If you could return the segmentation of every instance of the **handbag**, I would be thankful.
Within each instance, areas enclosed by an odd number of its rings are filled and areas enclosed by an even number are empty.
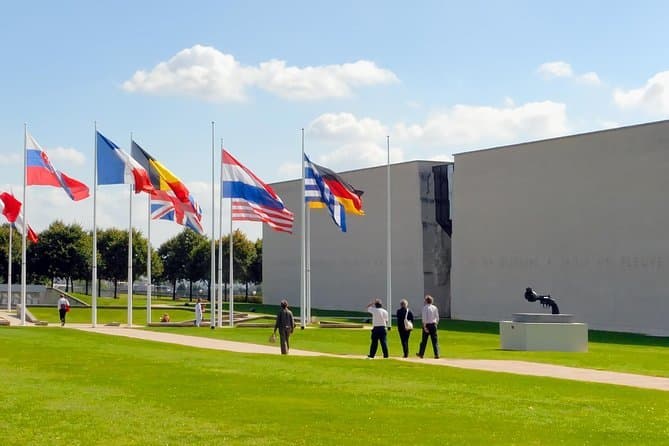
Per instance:
[[[269,338],[269,342],[271,343],[275,343],[276,341],[276,334],[274,333],[272,333]]]
[[[409,309],[407,307],[407,309],[404,322],[404,326],[405,330],[409,331],[413,329],[413,324],[408,318],[409,313]]]

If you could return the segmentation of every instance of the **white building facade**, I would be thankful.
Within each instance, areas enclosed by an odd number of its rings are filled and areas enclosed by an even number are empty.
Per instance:
[[[327,209],[310,210],[311,226],[311,308],[353,310],[363,311],[371,298],[381,298],[387,308],[387,197],[386,166],[340,173],[341,177],[362,191],[364,216],[347,215],[348,232],[344,233],[333,223]],[[391,165],[392,313],[398,308],[401,299],[407,299],[415,312],[420,308],[425,294],[432,294],[443,316],[450,315],[450,237],[444,228],[437,223],[435,215],[435,174],[432,167],[445,165],[424,160]],[[263,294],[265,303],[278,303],[286,297],[291,306],[300,306],[300,254],[302,226],[300,210],[301,180],[271,184],[288,208],[296,214],[293,234],[278,233],[265,226],[263,230]]]
[[[529,286],[556,299],[562,313],[574,313],[577,321],[588,323],[589,328],[669,336],[669,121],[653,123],[455,155],[453,198],[452,285],[452,317],[458,319],[495,321],[507,319],[515,312],[541,312],[546,310],[523,299],[524,289]]]

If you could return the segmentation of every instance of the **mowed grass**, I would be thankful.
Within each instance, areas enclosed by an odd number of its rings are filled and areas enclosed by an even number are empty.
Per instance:
[[[471,371],[397,361],[238,354],[101,335],[56,328],[0,328],[0,376],[5,377],[0,408],[0,438],[3,445],[308,445],[409,444],[432,445],[457,444],[552,445],[617,444],[654,445],[666,443],[669,432],[669,394],[664,392],[578,382]]]
[[[584,353],[508,351],[500,350],[499,325],[495,323],[441,320],[439,334],[442,357],[448,358],[520,360],[657,376],[669,377],[669,338],[653,337],[635,334],[594,331],[589,332],[589,351]],[[347,355],[366,355],[369,348],[370,329],[322,329],[313,324],[306,330],[297,329],[292,339],[292,348]],[[182,327],[160,327],[151,329],[178,333],[261,344],[266,344],[272,328],[227,328],[212,330],[208,328]],[[194,320],[194,314],[191,307],[181,305],[168,309],[153,309],[152,320],[156,322],[164,312],[169,313],[172,321]],[[127,309],[98,308],[98,324],[113,322],[127,323]],[[67,318],[68,323],[91,323],[91,309],[73,307]],[[37,318],[58,324],[57,309],[35,307],[30,309]],[[391,356],[400,356],[401,350],[397,331],[393,329],[387,334]],[[414,356],[420,341],[420,323],[417,323],[410,340],[410,354]],[[146,324],[146,309],[136,307],[133,311],[133,323],[140,325]],[[261,310],[267,313],[273,312],[277,307],[242,304],[238,311]],[[336,317],[322,319],[345,319],[358,313],[339,312]],[[426,356],[432,355],[431,345],[428,341]],[[271,322],[270,318],[259,322]],[[205,318],[210,317],[207,311]]]
[[[128,323],[127,309],[123,308],[111,308],[99,307],[97,313],[97,320],[98,324],[105,324],[114,322],[118,322],[124,325]],[[180,308],[172,309],[152,309],[151,314],[151,321],[158,322],[162,314],[167,312],[170,315],[171,321],[178,321],[193,320],[195,317],[192,309]],[[71,311],[66,314],[66,323],[77,323],[90,324],[92,320],[92,312],[91,308],[71,307]],[[29,310],[39,320],[46,321],[51,324],[59,324],[59,316],[57,308],[37,307],[30,307]],[[146,308],[133,307],[132,316],[133,324],[146,325]]]

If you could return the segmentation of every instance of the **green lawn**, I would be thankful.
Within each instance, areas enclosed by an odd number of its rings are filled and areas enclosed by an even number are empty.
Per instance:
[[[0,328],[0,376],[4,377],[0,410],[0,437],[3,445],[348,445],[383,445],[403,443],[426,445],[502,444],[507,445],[600,445],[622,444],[649,445],[665,444],[669,434],[669,394],[659,391],[464,370],[395,361],[270,356],[228,353],[52,328]]]
[[[127,309],[123,308],[106,308],[103,306],[98,308],[97,315],[97,323],[102,324],[116,322],[127,324],[128,319],[127,314]],[[193,320],[195,316],[192,309],[178,308],[172,309],[152,309],[151,316],[153,322],[158,322],[163,313],[169,313],[171,321],[177,321]],[[38,307],[30,307],[29,310],[34,316],[40,320],[49,322],[51,324],[59,324],[59,317],[58,310],[54,308]],[[71,311],[67,314],[66,319],[67,323],[91,323],[92,319],[92,310],[89,308],[71,307]],[[146,308],[134,307],[132,316],[133,320],[133,324],[146,325]]]
[[[499,349],[498,324],[492,323],[443,320],[440,324],[440,343],[443,357],[477,359],[504,359],[521,360],[641,374],[669,377],[669,339],[632,334],[591,331],[589,335],[589,352],[583,353],[505,351]],[[312,327],[306,330],[296,330],[292,344],[294,348],[340,354],[362,355],[367,353],[369,346],[369,330],[341,329],[321,329]],[[188,334],[262,344],[266,344],[270,329],[262,328],[209,329],[190,327],[162,327],[153,329]],[[164,312],[169,313],[172,321],[192,320],[194,316],[191,307],[182,305],[167,310],[157,309],[152,310],[152,320],[157,322]],[[102,324],[112,322],[127,323],[127,310],[101,306],[98,310],[98,322]],[[67,318],[68,322],[91,323],[90,309],[73,308]],[[30,308],[37,318],[58,324],[57,310],[49,308]],[[235,307],[240,311],[254,310],[255,314],[274,313],[277,306],[241,304]],[[392,329],[389,335],[390,356],[399,356],[401,351],[397,331]],[[146,321],[146,309],[136,307],[133,311],[134,324],[144,325]],[[343,320],[364,313],[348,312],[338,312],[332,317],[323,317],[318,310],[317,315],[322,318]],[[410,340],[411,355],[417,351],[420,335],[419,323]],[[431,345],[428,345],[427,355],[431,355]],[[269,318],[261,322],[272,322]]]

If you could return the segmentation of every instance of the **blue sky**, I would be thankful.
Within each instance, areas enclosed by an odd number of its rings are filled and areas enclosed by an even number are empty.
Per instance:
[[[48,153],[56,167],[90,185],[93,177],[93,122],[108,137],[127,150],[131,136],[185,181],[204,208],[204,227],[210,229],[211,139],[210,121],[216,121],[216,147],[222,138],[227,149],[268,183],[299,177],[300,128],[306,128],[306,150],[313,160],[339,171],[381,164],[385,161],[385,135],[391,136],[391,160],[446,159],[457,152],[664,119],[669,115],[669,63],[666,59],[669,9],[667,2],[543,2],[351,1],[73,2],[55,2],[9,2],[0,17],[0,46],[3,63],[0,72],[0,169],[5,187],[20,195],[22,175],[23,122]],[[92,227],[92,199],[72,204],[61,190],[33,187],[28,189],[28,221],[40,231],[56,218]],[[119,185],[99,188],[98,225],[127,227],[126,191]],[[158,244],[181,229],[167,221],[152,224],[152,239]],[[145,232],[145,197],[135,199],[134,225]],[[253,239],[261,236],[260,224],[241,225]]]

